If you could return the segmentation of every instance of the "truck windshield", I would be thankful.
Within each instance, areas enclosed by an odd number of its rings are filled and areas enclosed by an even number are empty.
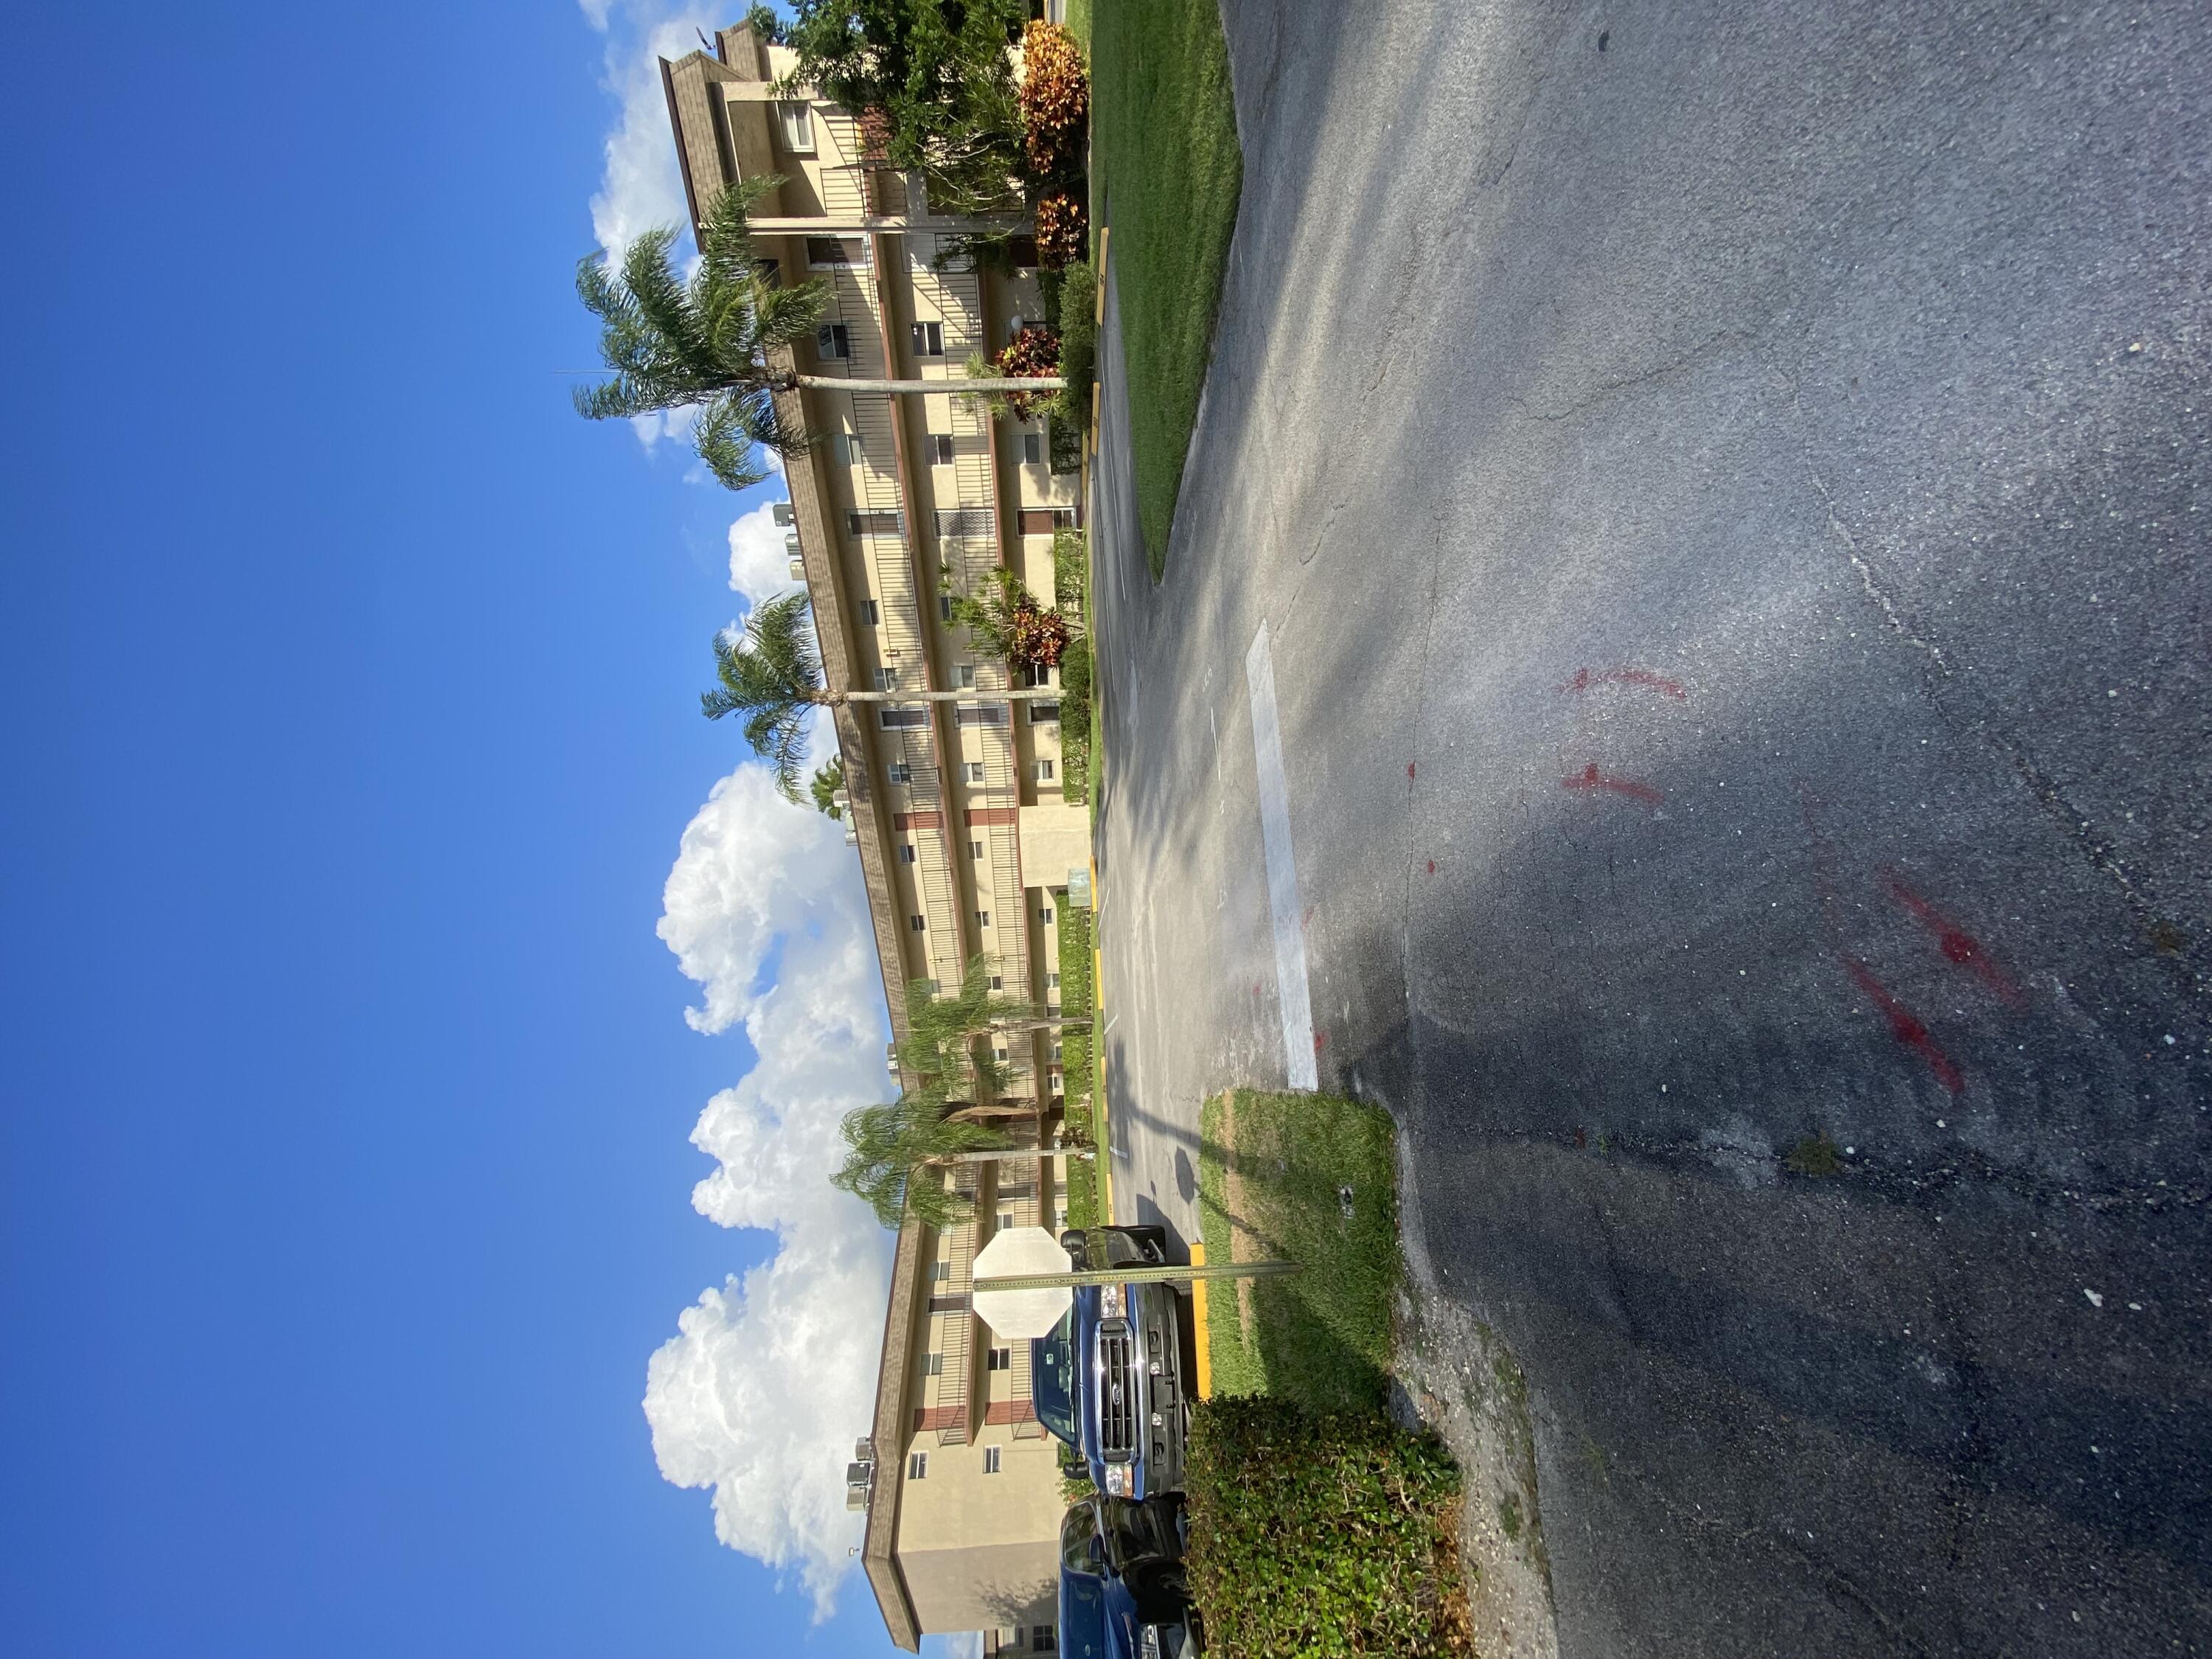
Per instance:
[[[1075,1356],[1073,1333],[1073,1309],[1072,1305],[1051,1334],[1032,1342],[1031,1396],[1039,1418],[1049,1431],[1072,1447],[1080,1444],[1074,1409]]]

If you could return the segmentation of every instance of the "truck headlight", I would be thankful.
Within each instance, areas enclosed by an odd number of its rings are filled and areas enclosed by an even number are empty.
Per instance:
[[[1101,1314],[1103,1318],[1117,1319],[1125,1316],[1125,1292],[1123,1285],[1110,1285],[1101,1287]]]
[[[1105,1466],[1105,1489],[1109,1495],[1124,1498],[1130,1496],[1133,1486],[1133,1471],[1130,1465],[1124,1463],[1110,1463]]]

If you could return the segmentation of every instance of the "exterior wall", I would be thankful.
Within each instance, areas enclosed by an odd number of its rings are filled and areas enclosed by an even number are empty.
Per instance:
[[[788,365],[811,375],[945,380],[944,395],[895,397],[810,388],[780,395],[787,414],[823,441],[788,464],[794,529],[830,684],[856,689],[1008,688],[1008,669],[948,619],[947,592],[981,592],[1003,564],[1048,605],[1054,592],[1051,516],[1074,520],[1079,480],[1050,472],[1043,423],[998,419],[956,392],[970,355],[994,352],[1043,308],[1035,276],[936,267],[949,250],[941,221],[909,222],[926,206],[902,177],[868,164],[858,122],[834,106],[769,95],[792,59],[739,28],[722,31],[715,50],[663,64],[672,125],[696,219],[732,180],[780,173],[786,181],[756,209],[761,254],[777,260],[784,281],[821,280],[848,356],[799,344]],[[921,1632],[1020,1627],[1026,1637],[1051,1623],[1060,1516],[1056,1451],[1030,1406],[1027,1344],[998,1344],[968,1309],[969,1264],[1000,1224],[1062,1224],[1064,1170],[1040,1158],[970,1169],[975,1216],[940,1234],[908,1221],[896,1257],[873,1434],[878,1458],[863,1559],[894,1642],[910,1649]],[[908,981],[957,984],[969,958],[981,953],[1004,989],[1055,1005],[1057,889],[1087,855],[1088,815],[1064,802],[1059,727],[1013,703],[915,710],[841,709],[836,722],[895,1034],[903,1034]],[[1050,1032],[1009,1039],[1010,1094],[1046,1108],[1060,1092]],[[805,102],[811,149],[793,145],[784,102]]]

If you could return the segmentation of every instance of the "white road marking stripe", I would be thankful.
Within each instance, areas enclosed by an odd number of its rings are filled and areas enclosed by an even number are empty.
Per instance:
[[[1279,738],[1279,717],[1267,625],[1263,621],[1248,653],[1247,667],[1264,849],[1278,971],[1279,998],[1289,1086],[1309,1089],[1318,1087],[1299,890],[1291,843],[1287,787]]]

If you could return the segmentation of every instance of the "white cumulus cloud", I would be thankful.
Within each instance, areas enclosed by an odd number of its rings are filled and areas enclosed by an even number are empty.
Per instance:
[[[617,258],[637,235],[658,226],[687,224],[688,215],[659,70],[659,58],[675,59],[700,48],[699,33],[715,27],[718,7],[658,3],[656,0],[579,0],[588,23],[607,35],[603,85],[620,106],[617,124],[604,143],[602,183],[590,202],[594,230],[601,246]]]
[[[786,538],[788,532],[774,521],[774,502],[766,502],[738,518],[729,527],[729,586],[746,597],[750,605],[791,592],[796,585],[789,577],[789,553]]]
[[[842,1473],[854,1438],[869,1431],[891,1240],[859,1201],[830,1188],[843,1113],[886,1096],[884,1006],[859,869],[830,820],[781,799],[762,768],[748,763],[719,783],[684,832],[665,892],[659,933],[705,995],[685,1016],[696,1030],[715,1033],[741,1022],[758,1060],[744,1079],[708,1102],[690,1138],[717,1165],[693,1190],[694,1208],[721,1225],[774,1230],[780,1247],[770,1261],[702,1295],[649,1364],[645,1408],[662,1475],[679,1486],[712,1489],[718,1537],[775,1566],[796,1571],[825,1617],[859,1536],[860,1517],[844,1510]]]

